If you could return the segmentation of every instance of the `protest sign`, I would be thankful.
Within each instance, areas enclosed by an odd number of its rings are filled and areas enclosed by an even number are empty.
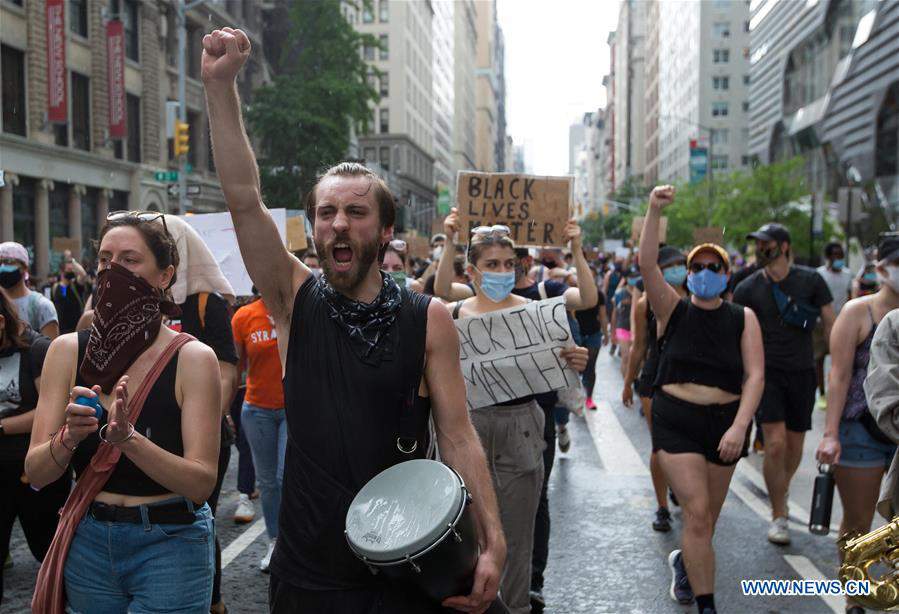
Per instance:
[[[209,248],[225,277],[231,284],[237,296],[251,296],[253,284],[243,262],[238,245],[231,216],[228,212],[217,213],[185,215],[183,219],[194,228]],[[275,209],[269,211],[279,232],[282,244],[286,246],[286,209]]]
[[[459,335],[461,365],[466,387],[466,400],[470,410],[541,393],[562,389],[579,384],[579,377],[559,355],[562,348],[575,345],[568,322],[564,297],[558,297],[473,317],[454,320]]]
[[[460,242],[467,244],[473,228],[498,224],[505,225],[510,228],[513,241],[520,247],[527,246],[542,247],[546,246],[563,247],[568,243],[562,235],[566,222],[570,218],[573,177],[547,177],[508,173],[487,173],[460,171],[458,175],[456,196],[460,222]]]
[[[53,250],[51,251],[63,253],[68,250],[76,259],[80,257],[81,247],[81,240],[77,238],[62,237],[56,236],[58,237],[53,237],[51,245]]]
[[[303,216],[294,216],[286,219],[286,233],[288,250],[292,252],[305,250],[308,246],[305,227],[304,223],[305,219]]]
[[[639,242],[644,223],[645,217],[641,216],[633,218],[632,223],[632,233],[631,237],[632,241]],[[667,238],[667,229],[668,221],[667,217],[661,217],[659,227],[659,243],[665,243]]]
[[[698,245],[706,243],[712,243],[720,246],[724,246],[724,233],[722,228],[718,227],[707,227],[705,228],[698,228],[694,229],[693,234],[694,245]]]

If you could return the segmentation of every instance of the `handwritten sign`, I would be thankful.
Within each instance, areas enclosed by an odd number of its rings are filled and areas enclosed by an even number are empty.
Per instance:
[[[53,237],[51,245],[53,251],[63,253],[68,250],[77,258],[79,257],[81,250],[81,240],[76,238],[62,237]]]
[[[575,385],[579,382],[578,376],[559,355],[562,348],[575,345],[568,322],[564,297],[558,297],[474,317],[455,320],[460,340],[461,365],[466,387],[466,398],[469,409],[475,409],[536,394],[559,390]]]
[[[573,184],[573,177],[549,177],[507,173],[486,173],[459,171],[456,194],[462,235],[458,240],[468,244],[473,227],[501,224],[509,227],[516,245],[540,247],[547,246],[564,247],[567,243],[562,234],[565,225],[570,216]]]
[[[706,243],[712,243],[720,246],[724,246],[724,232],[722,227],[706,227],[704,228],[698,228],[694,229],[693,234],[694,244],[698,245]]]
[[[636,242],[640,240],[641,235],[645,219],[645,217],[641,216],[633,218],[632,223],[632,232],[631,239]],[[659,243],[665,243],[667,238],[668,217],[661,217],[659,227]]]
[[[295,216],[286,218],[286,233],[288,246],[288,250],[292,252],[306,250],[308,246],[303,216]]]

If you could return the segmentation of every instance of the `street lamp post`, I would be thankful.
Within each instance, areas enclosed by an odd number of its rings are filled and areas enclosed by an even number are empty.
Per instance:
[[[708,205],[707,224],[711,224],[711,214],[713,206],[714,183],[713,182],[713,135],[714,129],[684,117],[669,115],[661,115],[659,119],[668,119],[682,122],[693,126],[708,132],[708,146],[707,163],[708,185]]]

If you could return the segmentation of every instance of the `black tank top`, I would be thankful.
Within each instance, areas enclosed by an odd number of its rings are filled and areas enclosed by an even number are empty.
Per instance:
[[[134,429],[163,449],[182,457],[184,452],[181,431],[181,409],[174,394],[179,354],[175,354],[165,368],[150,391]],[[107,492],[133,496],[152,496],[165,494],[171,491],[158,484],[137,467],[126,455],[122,454],[103,489]],[[99,445],[98,433],[94,432],[79,444],[72,458],[72,465],[78,478],[90,462]],[[80,365],[87,347],[90,330],[78,332],[78,360]],[[76,379],[76,385],[90,387],[90,383],[84,381],[79,373]],[[105,424],[108,414],[104,413],[101,425]]]
[[[690,298],[679,301],[667,325],[660,353],[658,371],[655,382],[656,388],[668,384],[691,383],[715,387],[734,394],[742,394],[743,366],[741,348],[741,340],[744,327],[744,307],[725,301],[716,310],[704,310],[693,305]]]
[[[646,336],[647,334],[646,354],[642,370],[639,378],[641,382],[651,387],[657,375],[659,358],[659,348],[657,324],[652,310],[647,303],[646,314]]]
[[[402,461],[426,456],[430,400],[417,395],[423,370],[429,297],[404,289],[402,306],[385,343],[395,343],[391,357],[374,366],[362,362],[352,348],[347,333],[332,320],[317,278],[309,277],[296,294],[290,330],[284,381],[285,403],[288,434],[278,540],[271,567],[279,579],[304,589],[323,590],[362,588],[381,581],[350,551],[344,535],[346,515],[354,495],[377,473]],[[406,456],[397,450],[396,440],[409,415],[411,411],[418,446],[416,452]]]

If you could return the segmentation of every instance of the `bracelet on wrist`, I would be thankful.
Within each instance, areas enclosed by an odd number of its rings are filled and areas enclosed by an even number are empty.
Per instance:
[[[64,439],[66,434],[68,430],[67,425],[63,425],[63,427],[58,431],[60,444],[68,451],[73,454],[78,447],[78,443],[76,443],[70,448],[66,445]]]
[[[130,426],[130,431],[126,437],[118,441],[113,441],[109,440],[104,437],[104,430],[108,428],[108,424],[103,425],[98,432],[98,436],[100,440],[108,444],[113,445],[119,445],[124,443],[128,441],[134,437],[136,431],[132,423],[128,423],[129,428]]]
[[[51,458],[58,467],[66,472],[67,466],[59,462],[55,455],[53,451],[53,445],[54,439],[52,436],[49,442],[49,450]]]

